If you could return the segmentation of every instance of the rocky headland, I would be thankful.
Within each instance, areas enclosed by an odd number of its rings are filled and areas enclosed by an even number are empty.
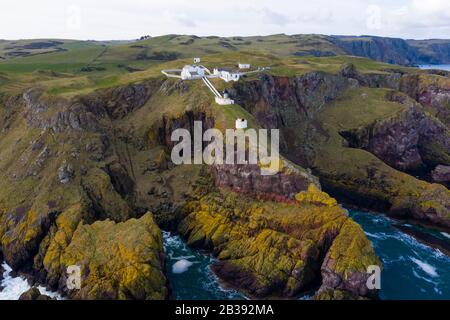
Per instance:
[[[381,264],[361,227],[350,219],[332,196],[351,204],[383,210],[398,217],[412,218],[446,228],[450,227],[450,192],[445,185],[426,181],[429,174],[442,181],[449,158],[449,140],[448,117],[449,79],[438,75],[406,74],[385,71],[377,74],[360,73],[353,65],[344,65],[339,73],[311,72],[293,77],[266,74],[237,83],[230,93],[240,105],[237,109],[260,127],[281,129],[282,168],[277,175],[266,177],[258,176],[259,166],[174,166],[170,159],[170,133],[177,128],[193,129],[193,121],[202,120],[205,128],[227,128],[236,118],[214,105],[209,93],[200,85],[153,77],[144,81],[66,98],[50,96],[39,88],[29,89],[18,95],[2,95],[0,103],[0,144],[2,148],[0,162],[0,252],[13,270],[22,272],[35,281],[74,299],[170,299],[170,286],[167,282],[164,251],[160,228],[176,231],[184,237],[190,246],[211,252],[218,258],[212,270],[227,284],[258,298],[293,298],[312,289],[317,299],[343,299],[376,298],[378,293],[366,289],[367,266]],[[66,268],[71,265],[81,266],[82,290],[68,290]],[[423,177],[416,178],[411,171],[423,171]]]

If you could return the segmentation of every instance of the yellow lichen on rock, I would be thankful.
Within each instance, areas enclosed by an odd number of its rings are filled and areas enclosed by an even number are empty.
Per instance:
[[[340,272],[341,268],[350,275],[374,262],[375,255],[371,246],[364,246],[368,241],[363,232],[359,232],[352,227],[354,223],[346,216],[346,212],[330,197],[312,185],[301,201],[294,203],[282,203],[254,200],[235,193],[226,191],[212,192],[188,203],[184,208],[184,213],[178,226],[178,232],[187,238],[188,244],[212,250],[217,255],[218,261],[212,268],[224,281],[245,291],[251,296],[260,297],[293,297],[320,278],[322,259],[329,252],[329,247],[333,245],[333,253],[342,251],[347,260],[339,261],[338,270],[330,267],[330,272]],[[355,243],[343,241],[351,238]],[[347,252],[349,246],[355,252]],[[349,261],[357,258],[361,261]]]
[[[81,290],[66,291],[71,299],[144,299],[161,300],[167,298],[168,294],[164,272],[164,251],[161,233],[150,212],[139,219],[131,219],[121,223],[116,223],[110,220],[98,221],[91,225],[79,223],[68,244],[65,231],[65,217],[58,219],[60,229],[51,243],[44,262],[49,273],[61,277],[59,283],[64,277],[64,270],[71,265],[80,266],[82,274]],[[68,233],[73,227],[73,221],[69,222]]]
[[[298,193],[295,197],[295,198],[299,203],[308,204],[322,205],[330,207],[338,205],[337,201],[326,193],[322,191],[314,184],[310,184],[307,191],[305,191]]]
[[[115,190],[109,175],[99,168],[92,168],[82,180],[82,184],[89,198],[97,204],[97,214],[101,214],[105,218],[111,219],[115,221],[123,221],[131,217],[132,217],[132,210],[128,204]]]

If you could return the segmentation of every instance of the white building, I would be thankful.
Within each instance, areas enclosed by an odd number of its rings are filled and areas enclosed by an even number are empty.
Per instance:
[[[215,97],[215,102],[220,105],[232,105],[236,102],[234,100],[226,97]]]
[[[236,129],[247,129],[248,125],[248,123],[246,119],[237,119],[236,122]]]
[[[239,69],[250,69],[251,67],[251,65],[246,63],[239,63],[238,65]]]
[[[240,74],[227,69],[222,69],[216,68],[213,70],[213,74],[217,76],[226,82],[235,81],[235,82],[240,80]]]
[[[197,57],[195,57],[194,60],[194,64],[197,64],[201,62],[201,58]]]
[[[181,74],[181,79],[184,80],[202,79],[205,75],[205,70],[203,67],[194,65],[187,65],[182,69]]]

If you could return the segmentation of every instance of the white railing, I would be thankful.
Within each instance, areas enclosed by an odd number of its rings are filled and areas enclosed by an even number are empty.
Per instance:
[[[203,81],[210,90],[215,96],[215,97],[222,98],[221,94],[218,91],[209,80],[205,77],[202,78]]]

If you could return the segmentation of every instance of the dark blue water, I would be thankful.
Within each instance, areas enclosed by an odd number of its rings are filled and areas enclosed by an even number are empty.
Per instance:
[[[420,243],[412,237],[392,227],[396,222],[382,215],[350,210],[350,216],[361,225],[374,246],[375,251],[382,261],[384,266],[382,274],[380,295],[382,299],[450,299],[450,258],[438,250]],[[428,232],[443,240],[450,241],[450,235],[421,228],[423,232]]]
[[[382,215],[361,211],[349,210],[350,216],[361,225],[374,246],[375,251],[382,261],[384,266],[382,276],[380,298],[385,299],[450,299],[450,258],[439,251],[428,246],[421,244],[412,237],[392,227],[396,222]],[[164,237],[167,259],[167,273],[173,290],[173,294],[176,299],[184,299],[193,300],[202,299],[211,300],[244,299],[245,297],[237,291],[224,289],[210,269],[215,260],[212,256],[200,253],[188,247],[180,237],[164,233]],[[180,260],[193,264],[181,273],[174,273],[172,267]],[[423,232],[430,232],[435,236],[450,241],[450,235],[421,228]]]
[[[182,239],[178,236],[172,235],[167,232],[163,232],[166,253],[167,269],[167,273],[172,289],[174,298],[186,300],[240,300],[246,298],[241,294],[234,290],[228,290],[222,287],[217,278],[210,269],[215,260],[211,255],[201,253],[188,247]],[[185,271],[181,273],[174,273],[173,266],[180,261],[192,263],[192,265],[185,270],[178,270],[178,272]]]

